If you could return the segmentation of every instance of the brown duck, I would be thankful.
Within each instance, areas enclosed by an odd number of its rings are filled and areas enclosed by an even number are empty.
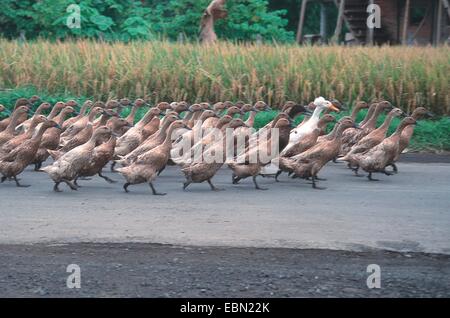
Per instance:
[[[64,122],[62,127],[63,131],[64,131],[73,124],[85,117],[86,115],[93,106],[94,104],[92,101],[88,100],[84,102],[78,114],[75,116],[68,119]]]
[[[136,161],[129,166],[117,169],[117,171],[123,175],[127,182],[122,186],[127,193],[129,186],[143,183],[148,183],[152,191],[153,195],[165,195],[165,193],[158,193],[154,187],[153,183],[157,176],[158,172],[164,169],[169,159],[171,146],[172,146],[171,134],[177,129],[186,127],[181,120],[177,120],[170,125],[166,138],[162,144],[138,157]]]
[[[41,143],[35,157],[34,161],[31,163],[35,165],[35,171],[39,171],[42,165],[42,163],[46,161],[50,155],[49,150],[55,150],[59,147],[60,135],[63,129],[55,127],[53,127],[46,130],[42,138]],[[65,119],[69,114],[75,113],[75,109],[71,106],[67,106],[61,111],[59,115],[55,117],[53,121],[57,123],[60,128]]]
[[[44,115],[36,115],[35,113],[29,127],[27,131],[24,133],[16,136],[1,146],[0,151],[0,158],[11,152],[14,149],[32,137],[36,130],[36,128],[40,123],[44,123],[47,119]]]
[[[314,189],[324,189],[317,186],[316,181],[318,180],[317,175],[322,168],[324,166],[338,155],[340,149],[342,133],[347,129],[351,127],[355,127],[355,124],[351,118],[352,117],[343,117],[336,126],[333,132],[332,138],[316,145],[304,152],[296,156],[289,158],[280,157],[280,163],[292,170],[296,176],[303,178],[312,178],[312,185]]]
[[[233,174],[232,178],[233,184],[237,184],[241,180],[250,177],[252,177],[256,190],[268,190],[259,186],[256,181],[256,176],[260,174],[263,167],[270,164],[275,155],[272,151],[273,146],[281,148],[280,141],[282,141],[286,144],[288,143],[281,139],[284,134],[282,131],[287,130],[287,140],[289,137],[289,132],[292,126],[292,123],[290,119],[283,118],[279,118],[276,122],[273,128],[279,129],[280,138],[275,140],[270,131],[265,136],[264,134],[259,136],[259,140],[257,145],[248,149],[243,155],[238,156],[236,160],[228,165],[232,170]],[[260,155],[264,153],[264,157]]]
[[[226,161],[226,151],[225,151],[227,142],[226,135],[222,134],[220,139],[216,141],[201,154],[203,159],[207,155],[219,160],[198,160],[190,164],[183,166],[182,171],[187,179],[183,185],[183,189],[186,190],[188,186],[194,183],[202,183],[207,181],[213,191],[217,191],[221,190],[213,185],[211,180]],[[231,119],[231,116],[225,115],[230,120],[229,124],[225,124],[222,128],[234,129],[247,125],[239,118]],[[222,118],[218,121],[223,123]],[[217,158],[218,155],[221,155],[221,158]]]
[[[88,166],[92,159],[94,149],[99,141],[106,135],[110,134],[111,132],[109,128],[105,126],[97,128],[88,142],[73,149],[66,153],[51,165],[43,168],[42,171],[46,172],[55,183],[53,190],[56,192],[60,192],[59,185],[62,182],[66,183],[72,190],[77,190],[77,186],[73,182],[78,176],[81,170]]]
[[[382,125],[378,128],[374,130],[360,140],[357,144],[353,146],[348,154],[339,160],[342,161],[347,161],[354,172],[357,174],[358,170],[357,162],[353,158],[355,154],[363,153],[367,151],[383,141],[386,137],[386,135],[391,124],[393,119],[396,117],[403,115],[403,111],[398,108],[394,108],[386,117]]]
[[[28,113],[29,109],[27,106],[20,106],[16,108],[11,116],[10,120],[8,122],[8,126],[4,130],[0,132],[0,146],[1,146],[13,138],[14,138],[15,134],[15,129],[17,125],[19,120],[23,115]]]
[[[363,138],[376,129],[377,120],[381,114],[385,111],[389,111],[393,109],[393,106],[387,101],[383,101],[374,105],[375,108],[372,115],[364,124],[359,126],[361,129],[356,131],[356,133],[351,136],[345,144],[344,143],[347,139],[344,141],[341,147],[342,148],[340,153],[342,157],[343,156],[350,152],[351,148],[356,144]]]
[[[163,143],[166,138],[170,125],[174,122],[180,118],[175,114],[167,114],[163,120],[163,125],[157,133],[146,140],[138,147],[121,159],[116,161],[125,167],[135,161],[139,156],[155,148]]]
[[[117,182],[102,174],[103,169],[107,164],[107,163],[113,159],[117,136],[112,133],[104,136],[104,138],[109,136],[109,141],[105,142],[94,148],[91,160],[88,165],[82,168],[79,172],[74,182],[75,185],[78,186],[77,179],[81,177],[91,177],[97,175],[102,178],[109,183],[115,183]],[[124,122],[128,125],[129,124],[124,118]]]
[[[354,156],[357,163],[360,168],[369,173],[368,178],[371,181],[377,181],[379,180],[371,178],[373,173],[383,173],[387,175],[393,175],[385,169],[393,164],[398,155],[400,141],[403,130],[408,126],[416,124],[416,120],[412,117],[406,117],[400,124],[392,135],[382,141],[382,142],[365,153],[357,154]]]
[[[24,98],[21,98],[16,101],[15,106],[13,110],[13,114],[19,107],[24,106],[31,107],[31,104],[28,99]],[[11,116],[0,121],[0,132],[4,131],[8,126],[12,120],[12,116]],[[19,125],[27,119],[27,114],[26,112],[17,117],[15,125],[14,129],[17,125]]]
[[[29,186],[19,184],[17,177],[30,163],[32,163],[39,148],[43,134],[49,128],[54,127],[58,127],[57,123],[50,120],[46,120],[42,125],[38,132],[30,139],[27,140],[13,150],[7,155],[1,158],[0,165],[0,172],[3,176],[0,182],[3,182],[7,179],[14,179],[18,187],[27,187]]]

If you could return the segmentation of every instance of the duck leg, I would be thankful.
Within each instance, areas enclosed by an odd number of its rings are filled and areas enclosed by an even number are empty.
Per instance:
[[[78,186],[75,185],[75,184],[68,180],[63,180],[63,182],[64,182],[69,186],[71,190],[76,191],[78,190]]]
[[[0,183],[4,183],[7,179],[7,177],[6,176],[2,176],[1,181],[0,179]]]
[[[17,187],[19,187],[26,188],[31,186],[29,185],[21,185],[19,182],[19,181],[15,175],[13,178],[15,182]]]
[[[98,176],[102,178],[107,181],[107,182],[111,184],[116,183],[118,182],[114,180],[113,180],[108,177],[103,175],[101,171],[98,174]]]
[[[221,191],[225,189],[222,189],[215,187],[212,183],[210,179],[207,180],[207,181],[210,186],[212,191]]]
[[[188,186],[193,182],[190,181],[186,181],[183,185],[183,190],[186,190]]]
[[[117,172],[115,169],[116,162],[114,160],[111,164],[110,168],[111,172]]]
[[[153,195],[164,196],[168,193],[158,193],[155,188],[152,182],[149,182],[150,187],[152,191]]]
[[[242,178],[241,177],[237,177],[237,176],[233,174],[232,177],[232,184],[239,184],[239,182]]]
[[[284,171],[280,170],[276,173],[275,177],[275,181],[278,182],[280,182],[278,178],[282,173]]]
[[[369,180],[370,181],[380,181],[377,179],[372,178],[372,173],[371,171],[367,177]]]
[[[123,187],[123,188],[127,194],[128,193],[129,193],[128,187],[132,184],[130,183],[125,183]]]
[[[395,163],[390,163],[392,164],[388,164],[385,168],[386,169],[387,167],[391,167],[393,168],[392,172],[384,170],[386,171],[383,172],[387,175],[393,175],[398,173],[398,169]]]
[[[59,189],[59,186],[60,182],[55,182],[55,184],[53,188],[53,191],[58,193],[63,191]]]
[[[160,176],[160,175],[166,168],[166,166],[165,166],[160,170],[159,170],[157,175]]]
[[[256,189],[259,190],[269,190],[266,188],[262,188],[257,184],[256,180],[256,176],[254,176],[252,177],[253,181],[254,184]]]
[[[316,183],[316,180],[318,180],[316,176],[312,176],[312,185],[314,189],[320,190],[324,190],[327,188],[323,187],[318,187]]]
[[[318,181],[326,181],[328,180],[324,178],[320,178],[317,176],[314,178]]]
[[[74,182],[72,183],[74,183],[76,187],[81,188],[81,187],[78,183],[78,178],[75,178]]]
[[[39,163],[35,163],[34,171],[39,172],[42,166],[42,162],[37,162]]]

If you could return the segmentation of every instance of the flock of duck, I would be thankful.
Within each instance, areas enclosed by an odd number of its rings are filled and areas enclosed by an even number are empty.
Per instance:
[[[201,103],[190,105],[185,102],[162,103],[150,108],[139,121],[135,120],[139,109],[150,106],[141,98],[133,102],[128,99],[92,102],[87,100],[77,112],[78,104],[73,100],[52,105],[46,102],[41,103],[37,95],[29,99],[19,98],[11,112],[0,104],[0,116],[7,117],[0,121],[0,164],[1,182],[14,181],[18,187],[25,187],[18,177],[29,165],[34,165],[35,170],[45,172],[54,182],[54,191],[60,192],[59,184],[65,183],[73,190],[79,189],[78,180],[84,180],[97,175],[110,183],[116,183],[101,172],[111,161],[111,170],[120,173],[125,179],[124,189],[127,193],[129,186],[147,182],[154,195],[165,195],[155,189],[154,182],[167,165],[178,165],[185,176],[183,190],[193,183],[207,182],[212,190],[221,190],[212,184],[212,177],[226,164],[232,171],[232,183],[237,184],[240,180],[251,177],[256,189],[267,190],[258,185],[256,176],[278,178],[283,171],[295,178],[309,179],[314,189],[323,189],[316,184],[322,180],[317,175],[329,161],[345,161],[356,174],[361,169],[368,173],[369,180],[377,181],[371,177],[373,173],[394,174],[398,172],[395,162],[409,143],[417,121],[431,115],[424,107],[418,108],[409,116],[386,101],[379,101],[369,104],[362,101],[356,103],[350,115],[337,120],[333,113],[342,110],[342,105],[336,101],[329,101],[321,97],[305,107],[294,102],[287,102],[273,120],[258,131],[252,130],[257,112],[269,111],[270,107],[265,102],[258,102],[253,105],[240,102]],[[232,159],[226,157],[212,162],[191,160],[195,151],[202,153],[226,153],[222,150],[230,140],[229,133],[218,138],[213,131],[223,131],[232,129],[231,144],[236,145],[236,139],[244,135],[245,146],[239,149],[235,146]],[[252,154],[273,145],[279,149],[270,156],[256,156],[256,161],[248,160]],[[404,117],[393,134],[387,137],[388,131],[394,117]],[[356,123],[357,114],[364,109],[368,110],[363,122]],[[180,156],[174,156],[186,142],[191,146],[190,151],[184,150]],[[386,118],[381,126],[376,127],[379,116],[387,111]],[[119,116],[126,107],[132,107],[126,119]],[[305,116],[303,121],[295,127],[294,120],[301,115]],[[50,157],[54,160],[49,166],[41,167]],[[192,137],[199,132],[203,132],[199,141]],[[326,135],[327,127],[334,124],[332,131]],[[278,134],[272,134],[273,129],[277,129]]]

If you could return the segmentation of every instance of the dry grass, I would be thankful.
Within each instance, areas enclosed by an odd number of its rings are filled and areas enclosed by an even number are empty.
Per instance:
[[[221,43],[214,46],[205,47],[194,44],[179,44],[164,42],[138,42],[130,44],[109,44],[87,41],[56,43],[40,41],[23,44],[0,39],[0,88],[14,88],[31,85],[38,91],[44,91],[50,94],[69,94],[94,98],[150,96],[153,102],[178,100],[199,101],[237,100],[252,101],[263,99],[275,106],[289,100],[306,103],[318,95],[339,99],[349,104],[358,99],[370,100],[374,98],[384,98],[408,111],[420,104],[427,105],[437,113],[450,114],[450,92],[449,85],[450,63],[450,51],[448,47],[433,48],[429,47],[377,47],[373,48],[266,46],[240,46],[229,43]]]

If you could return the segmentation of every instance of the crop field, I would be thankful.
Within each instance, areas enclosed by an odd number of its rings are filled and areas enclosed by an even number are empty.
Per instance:
[[[248,102],[264,100],[275,109],[288,100],[306,104],[319,95],[340,100],[350,107],[357,100],[386,99],[409,113],[417,106],[424,105],[438,115],[433,121],[422,121],[416,132],[411,144],[412,150],[450,150],[450,118],[444,116],[450,114],[450,51],[448,47],[416,47],[412,48],[396,47],[315,47],[239,45],[223,42],[210,46],[164,42],[135,42],[130,44],[116,43],[110,44],[85,40],[73,42],[53,42],[41,40],[25,43],[14,41],[0,40],[0,99],[0,103],[10,107],[16,98],[37,94],[47,101],[54,102],[73,98],[81,102],[87,99],[102,99],[126,97],[146,97],[150,102],[186,100],[190,102],[240,100]],[[256,128],[263,126],[276,115],[276,111],[257,116]],[[394,120],[390,131],[398,124],[398,120]],[[146,109],[141,109],[141,116]]]
[[[179,44],[167,42],[136,42],[129,44],[118,43],[110,44],[90,41],[56,42],[39,41],[24,43],[14,41],[0,40],[0,88],[15,88],[30,84],[38,91],[54,94],[64,94],[96,98],[149,96],[153,102],[164,100],[186,100],[190,102],[207,101],[242,100],[247,101],[264,100],[273,106],[280,105],[289,100],[306,103],[321,95],[351,103],[358,99],[370,100],[374,98],[384,98],[407,111],[419,105],[427,105],[436,114],[450,114],[450,100],[449,78],[450,70],[450,51],[448,47],[433,48],[429,47],[406,48],[402,47],[317,47],[237,45],[226,42],[207,47],[194,44]]]

